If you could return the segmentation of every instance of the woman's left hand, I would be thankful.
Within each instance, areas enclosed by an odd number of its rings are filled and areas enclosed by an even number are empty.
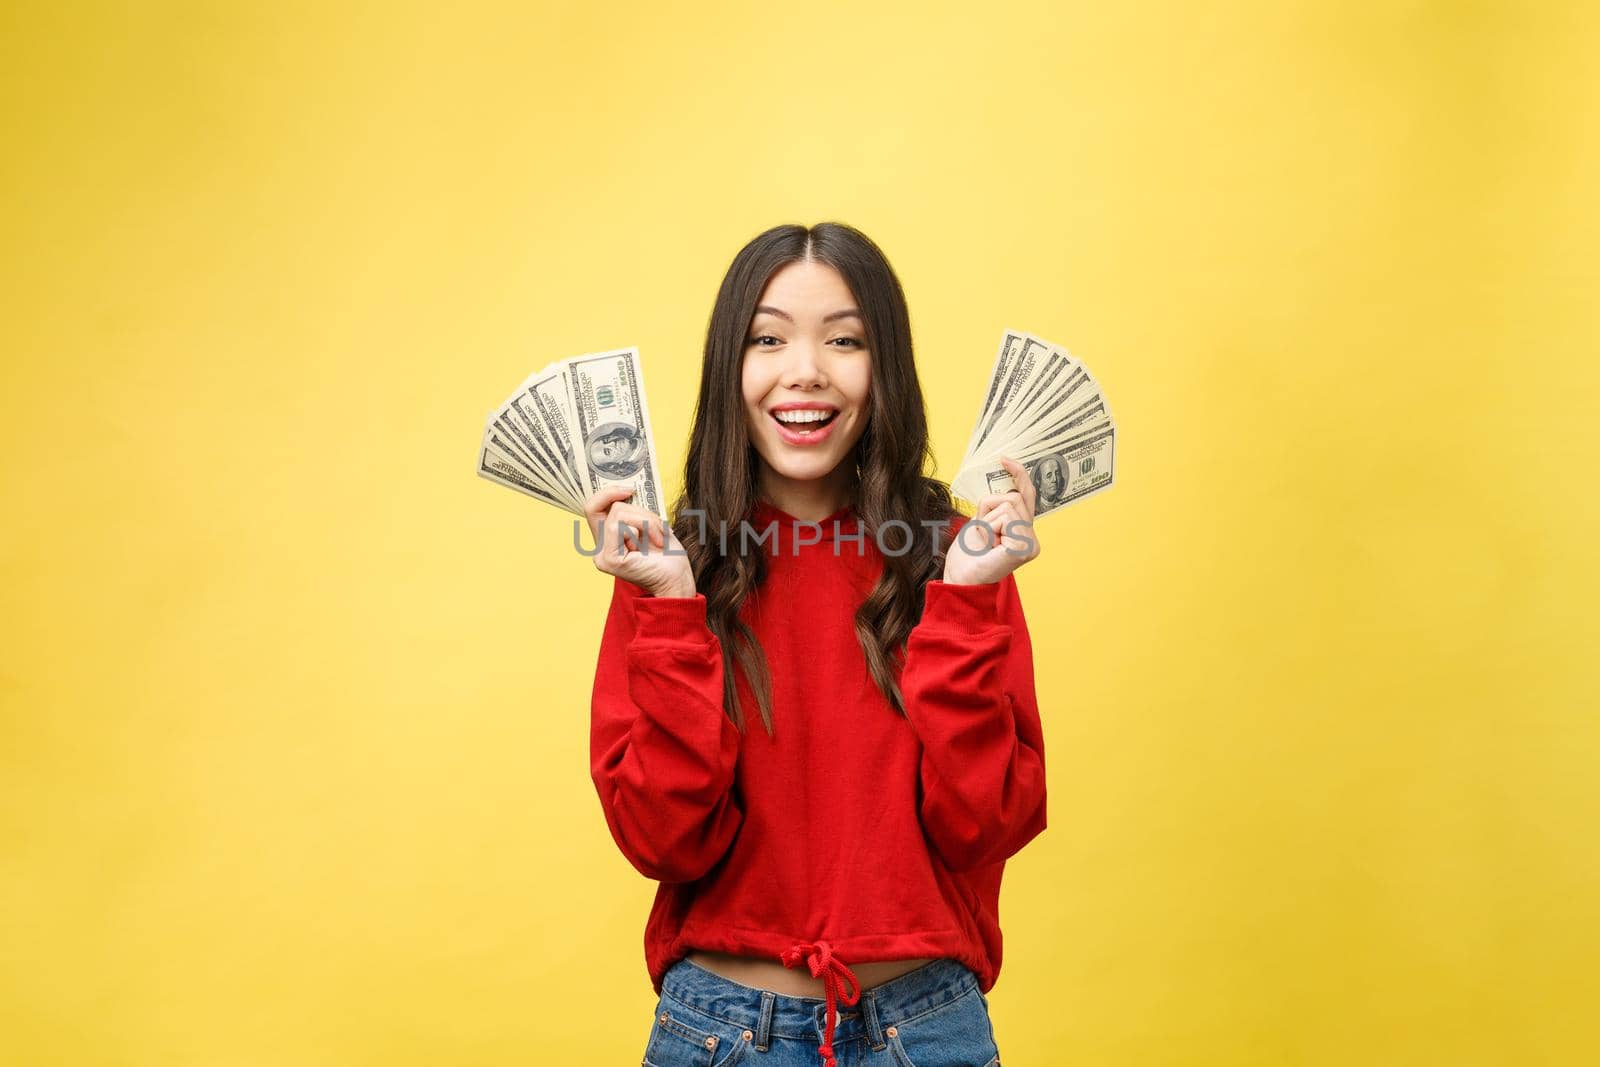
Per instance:
[[[1000,457],[999,461],[1011,475],[1018,488],[1005,493],[985,495],[978,503],[976,516],[963,525],[956,539],[948,548],[942,580],[949,584],[981,584],[997,582],[1023,564],[1039,556],[1040,548],[1033,525],[1036,503],[1036,489],[1022,465],[1007,457]]]

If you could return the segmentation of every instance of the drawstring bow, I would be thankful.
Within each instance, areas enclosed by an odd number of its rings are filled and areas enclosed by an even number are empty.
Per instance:
[[[786,967],[795,967],[803,958],[812,976],[821,978],[824,984],[826,1012],[824,1039],[819,1049],[824,1067],[835,1067],[833,1042],[839,1002],[852,1006],[859,1002],[861,991],[858,980],[848,966],[834,956],[830,945],[825,941],[798,943],[783,951],[780,958]],[[840,982],[846,983],[845,992],[840,990]]]

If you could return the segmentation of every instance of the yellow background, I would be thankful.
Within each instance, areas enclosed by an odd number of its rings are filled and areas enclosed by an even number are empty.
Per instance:
[[[1,18],[4,524],[0,531],[0,1059],[17,1064],[259,1065],[637,1063],[651,1019],[640,937],[653,888],[614,850],[587,775],[587,698],[609,586],[572,550],[570,517],[473,475],[483,414],[543,362],[608,346],[640,345],[669,490],[677,491],[706,320],[721,272],[743,241],[776,222],[844,219],[882,243],[907,287],[942,477],[954,475],[1002,327],[1026,328],[1072,348],[1104,382],[1120,428],[1118,485],[1042,524],[1043,555],[1019,573],[1035,643],[1050,770],[1050,828],[1008,867],[1002,912],[1008,946],[992,1006],[1004,1062],[1023,1065],[1580,1064],[1600,1058],[1600,728],[1596,724],[1597,212],[1600,19],[1579,4],[1257,4],[556,6],[24,5]]]

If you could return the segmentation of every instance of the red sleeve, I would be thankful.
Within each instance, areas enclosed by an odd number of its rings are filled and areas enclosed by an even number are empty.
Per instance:
[[[704,875],[730,847],[744,816],[733,787],[739,751],[739,732],[723,710],[723,667],[719,642],[707,625],[704,594],[686,598],[655,598],[633,583],[614,576],[614,588],[597,664],[591,708],[591,773],[611,835],[625,856],[644,876],[664,882],[692,881]]]
[[[923,745],[920,769],[923,796],[919,813],[930,841],[950,870],[966,870],[1000,861],[1015,854],[1046,827],[1046,783],[1043,736],[1035,692],[1031,646],[1014,575],[997,583],[952,586],[935,579],[926,584],[924,614],[909,636],[901,683],[907,714]]]

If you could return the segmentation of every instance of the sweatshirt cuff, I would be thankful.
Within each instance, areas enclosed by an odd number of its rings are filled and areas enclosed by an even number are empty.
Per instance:
[[[967,585],[946,583],[938,578],[926,583],[922,622],[969,633],[978,633],[1004,624],[998,606],[1000,582]]]
[[[662,597],[650,595],[642,592],[634,602],[636,617],[635,640],[666,639],[675,643],[692,642],[710,642],[715,638],[706,621],[706,597],[700,592],[691,597]]]

